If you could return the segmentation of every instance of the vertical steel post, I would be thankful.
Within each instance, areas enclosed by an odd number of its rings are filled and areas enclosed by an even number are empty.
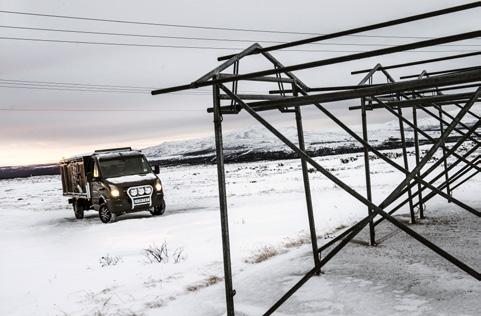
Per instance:
[[[417,109],[415,103],[413,106],[413,111],[412,116],[413,114],[414,133],[414,137],[415,155],[416,165],[418,165],[420,161],[419,135],[418,133],[417,114]],[[423,200],[421,183],[418,182],[418,193],[419,203],[418,201],[419,215],[420,219],[424,219],[424,206],[422,202]],[[419,172],[415,175],[419,178],[421,174],[421,170],[419,170]]]
[[[444,161],[443,165],[445,170],[445,176],[447,185],[446,186],[446,192],[450,197],[451,195],[451,191],[449,181],[449,175],[447,171],[448,165],[447,166],[446,150],[444,146],[447,144],[444,141],[442,145],[443,145],[442,152]],[[444,131],[443,116],[442,110],[440,106],[439,108],[439,113],[440,127],[440,131],[441,135],[442,135]],[[451,203],[451,200],[448,200],[448,203]]]
[[[364,145],[365,176],[366,178],[366,188],[367,198],[371,203],[372,201],[371,181],[370,174],[369,151],[368,147]],[[366,143],[368,142],[367,121],[367,115],[365,105],[365,98],[361,98],[361,109],[362,125],[363,139]],[[373,219],[369,221],[369,225],[370,245],[372,246],[376,245],[375,238],[375,228],[374,224]],[[371,215],[373,209],[368,205],[368,214]]]
[[[229,316],[234,316],[234,298],[235,292],[233,289],[231,263],[230,250],[229,233],[228,220],[227,203],[225,177],[222,129],[222,116],[220,110],[220,106],[219,89],[218,85],[213,85],[213,105],[216,152],[216,158],[218,178],[220,212],[222,239],[225,287],[227,314]]]
[[[311,193],[308,170],[307,164],[305,160],[301,158],[301,163],[306,201],[310,233],[315,268],[317,268],[316,273],[319,274],[320,272],[320,253],[318,250],[317,238],[317,234],[315,226],[315,222],[312,203]],[[295,107],[295,114],[299,145],[299,149],[305,152],[305,145],[303,128],[301,111],[299,107]],[[295,85],[293,85],[293,91],[294,97],[298,95]]]
[[[409,171],[409,165],[408,161],[406,143],[405,139],[404,124],[402,118],[402,110],[400,106],[397,107],[397,108],[399,116],[399,127],[400,131],[401,141],[403,156],[404,168],[405,166],[406,171]],[[415,217],[413,203],[412,193],[411,188],[408,189],[409,205],[410,211],[411,223],[415,223]],[[409,181],[407,184],[409,188]]]

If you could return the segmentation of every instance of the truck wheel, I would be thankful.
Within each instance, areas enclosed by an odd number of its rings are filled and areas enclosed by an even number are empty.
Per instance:
[[[84,217],[84,208],[83,204],[78,202],[79,201],[75,201],[73,204],[73,207],[76,220],[77,219],[83,219]]]
[[[155,207],[154,208],[154,209],[150,211],[153,216],[156,216],[163,215],[165,212],[166,207],[165,202],[166,201],[162,200],[160,205]]]
[[[104,223],[112,223],[116,221],[116,214],[112,213],[107,204],[103,204],[100,206],[99,213],[99,217],[103,224]]]

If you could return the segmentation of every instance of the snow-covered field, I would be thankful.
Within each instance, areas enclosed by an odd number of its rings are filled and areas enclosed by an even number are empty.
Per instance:
[[[93,210],[82,220],[75,220],[71,209],[62,195],[60,179],[56,176],[35,177],[0,181],[0,315],[222,315],[224,311],[222,256],[215,165],[164,168],[160,173],[166,192],[167,212],[163,217],[152,217],[147,212],[123,216],[114,224],[102,224]],[[481,308],[481,287],[479,283],[401,232],[392,236],[378,247],[367,247],[353,243],[325,267],[325,274],[310,281],[277,314],[284,315],[478,315]],[[260,315],[313,265],[307,242],[308,227],[300,165],[298,160],[280,161],[226,165],[231,244],[236,306],[240,315]],[[436,197],[428,203],[428,219],[414,228],[480,270],[481,240],[478,218]],[[320,244],[328,240],[332,234],[366,215],[367,209],[317,172],[310,173],[317,229]],[[315,159],[360,192],[364,193],[364,174],[362,154],[322,157]],[[376,158],[371,164],[374,199],[377,203],[392,190],[403,176]],[[481,179],[478,175],[455,192],[455,196],[477,209],[481,208],[480,189]],[[145,249],[163,248],[167,248],[167,260],[159,263],[147,257]],[[378,236],[384,236],[393,230],[392,225],[379,225]],[[351,158],[348,163],[341,163],[340,158]],[[263,262],[264,256],[275,255]],[[364,234],[357,239],[367,239]]]

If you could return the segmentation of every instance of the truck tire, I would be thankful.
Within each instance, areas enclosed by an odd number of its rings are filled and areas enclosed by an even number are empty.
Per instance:
[[[107,204],[102,204],[99,209],[99,217],[103,224],[104,223],[112,223],[116,221],[116,214],[112,212],[109,208]]]
[[[160,205],[155,207],[154,208],[154,209],[149,212],[154,216],[164,215],[166,207],[165,202],[166,201],[162,200]]]
[[[78,201],[74,201],[73,206],[75,217],[77,219],[83,219],[84,217],[84,211],[85,209],[83,204]]]

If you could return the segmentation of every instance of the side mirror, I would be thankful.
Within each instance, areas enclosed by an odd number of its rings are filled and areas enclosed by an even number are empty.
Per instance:
[[[154,168],[154,173],[156,174],[160,174],[160,169],[159,165],[155,165]]]

